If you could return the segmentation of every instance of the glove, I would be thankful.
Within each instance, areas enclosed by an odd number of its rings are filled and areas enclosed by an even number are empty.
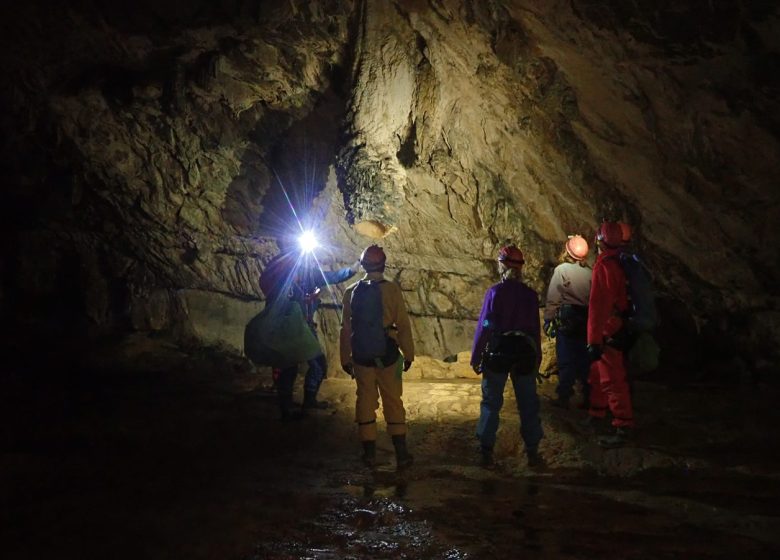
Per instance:
[[[557,334],[557,329],[558,325],[556,320],[544,320],[543,330],[548,338],[555,338]]]
[[[404,372],[408,371],[412,364],[412,361],[410,360],[404,360],[403,369]]]
[[[355,274],[359,272],[361,267],[361,262],[358,258],[350,267],[350,268]]]
[[[354,375],[353,368],[352,364],[342,364],[342,368],[350,377],[354,378]]]
[[[480,364],[475,364],[471,366],[473,370],[477,375],[480,375],[482,373],[482,369]]]
[[[316,300],[319,300],[321,293],[321,288],[318,287],[312,292],[304,295],[304,302],[309,303],[310,303]]]
[[[587,347],[587,352],[591,363],[598,361],[601,357],[603,353],[603,345],[589,344]]]

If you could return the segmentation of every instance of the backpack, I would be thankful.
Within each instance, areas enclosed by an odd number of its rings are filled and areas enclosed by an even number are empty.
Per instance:
[[[381,285],[386,280],[361,280],[356,285],[351,295],[350,306],[352,314],[351,321],[351,344],[353,361],[359,365],[374,367],[386,367],[395,363],[400,355],[397,343],[387,334],[387,330],[383,324],[383,311]]]
[[[282,368],[289,367],[303,361],[307,361],[321,355],[323,352],[315,335],[307,323],[298,303],[287,299],[279,299],[267,304],[265,308],[246,325],[244,333],[244,353],[254,364]]]
[[[537,349],[535,341],[527,334],[518,330],[493,334],[484,349],[480,365],[482,372],[486,370],[497,373],[513,371],[521,375],[529,375],[537,371]]]
[[[660,349],[651,333],[644,331],[639,333],[634,339],[628,350],[627,358],[630,365],[640,372],[645,373],[655,370],[659,364]]]
[[[658,367],[660,350],[651,332],[659,323],[651,275],[638,256],[631,253],[622,253],[617,257],[626,277],[629,305],[625,317],[625,349],[629,364],[642,373],[646,373],[654,370]]]
[[[627,327],[631,333],[647,332],[652,330],[658,325],[658,318],[654,292],[650,273],[637,255],[629,253],[621,253],[618,259],[626,278],[629,305],[626,317],[627,321]]]

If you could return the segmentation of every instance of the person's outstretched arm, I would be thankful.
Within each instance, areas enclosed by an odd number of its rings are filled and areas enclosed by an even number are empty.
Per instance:
[[[346,267],[335,271],[322,271],[321,277],[317,283],[318,287],[328,285],[341,283],[351,278],[355,275],[355,271],[350,267]]]

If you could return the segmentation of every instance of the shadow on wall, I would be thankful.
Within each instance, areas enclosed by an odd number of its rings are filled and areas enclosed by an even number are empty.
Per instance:
[[[726,312],[720,314],[695,317],[683,302],[667,299],[659,299],[657,303],[661,322],[655,333],[661,352],[661,363],[658,371],[647,375],[646,380],[668,382],[674,384],[697,383],[753,383],[763,380],[773,348],[762,348],[760,338],[751,331],[749,317]]]

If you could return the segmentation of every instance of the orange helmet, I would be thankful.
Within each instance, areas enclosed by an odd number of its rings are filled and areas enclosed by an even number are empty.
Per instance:
[[[525,262],[522,251],[514,245],[508,245],[510,246],[505,246],[500,249],[498,255],[498,261],[503,263],[510,268],[521,268]]]
[[[619,248],[623,243],[623,230],[617,222],[603,222],[599,228],[596,235],[596,240],[608,248]]]
[[[582,261],[588,256],[589,248],[587,241],[581,236],[576,234],[574,235],[570,235],[565,245],[566,252],[576,261]]]
[[[631,241],[633,232],[631,226],[624,222],[618,222],[619,227],[620,226],[621,230],[622,244],[627,244]]]
[[[366,271],[376,271],[381,269],[385,266],[386,256],[382,248],[377,245],[371,245],[364,250],[360,258],[360,263]]]

